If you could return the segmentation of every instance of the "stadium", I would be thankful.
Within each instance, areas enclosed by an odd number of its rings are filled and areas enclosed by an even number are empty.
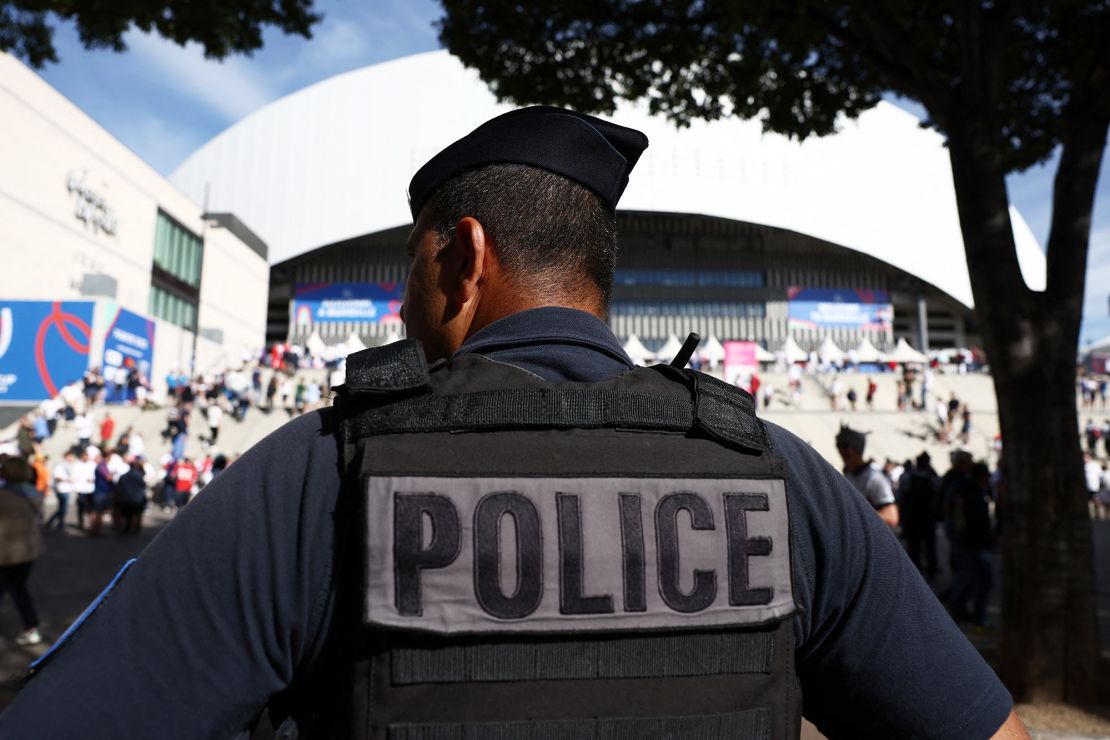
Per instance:
[[[947,153],[938,134],[921,128],[915,116],[885,102],[830,137],[799,142],[763,132],[758,121],[697,122],[682,130],[636,106],[621,107],[612,119],[646,132],[652,143],[634,172],[617,214],[621,247],[610,322],[618,336],[636,335],[651,349],[688,330],[722,339],[753,339],[774,352],[791,336],[807,351],[829,338],[845,349],[865,339],[882,349],[902,338],[921,349],[967,346],[975,341],[973,307]],[[174,185],[198,202],[208,193],[211,211],[237,213],[269,244],[271,269],[267,340],[303,343],[314,333],[331,345],[355,334],[368,345],[400,331],[397,313],[407,269],[403,246],[411,223],[405,189],[413,172],[437,150],[511,106],[499,104],[482,81],[445,52],[431,52],[363,68],[321,82],[272,103],[227,129],[190,156],[171,177]],[[1011,209],[1023,272],[1032,288],[1044,285],[1044,258],[1024,220]]]

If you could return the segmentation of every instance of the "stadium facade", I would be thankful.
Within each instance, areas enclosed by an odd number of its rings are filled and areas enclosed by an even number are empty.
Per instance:
[[[971,294],[946,149],[939,134],[921,128],[915,116],[883,102],[854,121],[845,121],[838,135],[799,142],[763,132],[759,123],[734,120],[698,122],[680,130],[637,105],[621,106],[612,120],[647,132],[651,144],[634,172],[619,209],[620,253],[610,323],[618,336],[637,335],[650,347],[689,330],[728,339],[752,339],[775,351],[790,335],[807,350],[829,336],[846,349],[866,337],[882,349],[903,336],[917,347],[965,346],[975,340]],[[367,344],[399,331],[398,309],[407,269],[403,248],[411,223],[404,189],[413,172],[436,151],[510,106],[498,104],[482,81],[445,52],[431,52],[368,67],[320,82],[262,108],[213,139],[187,159],[170,179],[196,201],[208,194],[213,210],[236,212],[255,227],[271,248],[268,339],[304,342],[313,332],[330,344],[356,333]],[[1020,262],[1031,288],[1044,288],[1044,257],[1020,214],[1011,210]]]
[[[136,368],[156,385],[171,370],[223,368],[261,350],[264,341],[269,275],[266,245],[231,213],[202,214],[202,209],[30,69],[10,55],[0,54],[0,255],[0,402],[34,402],[53,395],[92,367]]]

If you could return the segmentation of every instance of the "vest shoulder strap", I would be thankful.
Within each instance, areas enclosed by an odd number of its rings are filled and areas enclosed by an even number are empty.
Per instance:
[[[430,382],[427,362],[421,345],[414,339],[406,339],[390,344],[353,353],[347,359],[346,382],[336,389],[342,394],[381,394],[400,395],[427,388]]]
[[[353,354],[348,360],[347,383],[338,389],[343,412],[345,437],[350,442],[369,436],[415,433],[541,429],[610,428],[704,434],[730,447],[757,454],[771,450],[766,430],[756,417],[752,396],[707,374],[660,365],[637,369],[600,383],[557,383],[545,381],[512,366],[475,355],[465,355],[429,370],[421,348],[413,339]]]

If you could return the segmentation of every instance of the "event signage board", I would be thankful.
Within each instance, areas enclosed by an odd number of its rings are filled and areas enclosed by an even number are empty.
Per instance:
[[[724,380],[730,384],[740,387],[750,392],[751,388],[751,377],[757,372],[759,364],[757,358],[756,342],[751,341],[727,341],[722,344],[725,350],[724,369]]]
[[[890,331],[892,327],[893,309],[888,294],[884,291],[795,287],[787,289],[789,323],[791,327],[830,329],[837,328]]]
[[[322,283],[295,286],[293,307],[294,325],[299,326],[309,326],[316,323],[347,322],[361,322],[381,324],[401,321],[400,314],[404,285],[398,282],[379,282],[375,283]]]
[[[117,391],[117,386],[122,386],[122,392],[126,394],[126,378],[132,369],[137,369],[143,378],[150,380],[153,357],[156,321],[119,307],[104,336],[103,371],[106,378],[115,379],[116,383],[108,383],[107,402],[125,402],[133,399],[121,397]]]
[[[66,385],[81,379],[88,367],[94,308],[93,301],[0,301],[0,401],[40,401],[54,396]]]

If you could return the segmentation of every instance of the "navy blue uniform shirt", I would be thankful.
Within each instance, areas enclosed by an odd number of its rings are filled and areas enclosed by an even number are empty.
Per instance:
[[[332,586],[336,506],[341,484],[330,408],[295,419],[266,438],[220,475],[160,533],[92,615],[56,652],[0,718],[0,737],[167,738],[236,737],[269,699],[318,663],[334,613]],[[787,490],[795,536],[793,566],[800,612],[796,618],[797,662],[806,716],[830,737],[989,738],[1004,722],[1013,704],[1006,690],[946,614],[887,527],[858,492],[809,446],[778,426],[766,424],[777,454],[787,460]],[[624,372],[632,366],[606,325],[593,316],[569,309],[543,308],[512,315],[477,332],[459,351],[480,353],[554,380],[595,381]]]

